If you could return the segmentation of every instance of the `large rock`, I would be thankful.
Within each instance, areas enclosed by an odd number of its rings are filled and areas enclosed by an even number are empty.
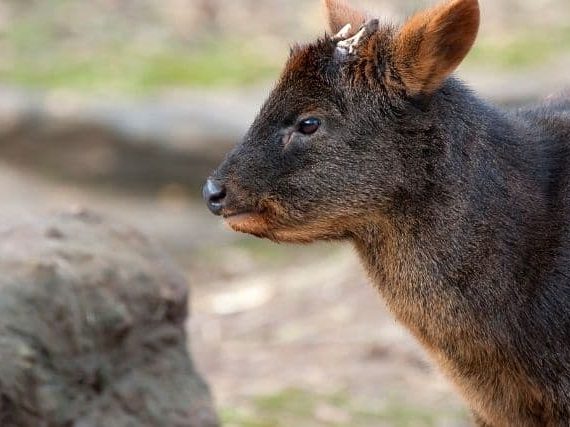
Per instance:
[[[22,220],[14,225],[0,223],[0,425],[4,427],[100,427],[153,426],[208,427],[217,425],[207,386],[195,371],[187,350],[187,340],[184,325],[187,314],[187,284],[183,277],[151,242],[131,228],[104,221],[92,213],[58,214],[36,220]]]

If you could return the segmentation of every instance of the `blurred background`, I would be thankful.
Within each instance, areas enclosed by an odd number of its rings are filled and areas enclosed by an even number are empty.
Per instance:
[[[246,129],[278,73],[292,43],[306,41],[322,34],[325,29],[320,0],[0,0],[0,194],[3,202],[0,217],[22,216],[74,206],[88,207],[135,226],[159,241],[184,269],[192,287],[192,319],[188,326],[197,363],[211,385],[224,425],[249,427],[310,426],[468,426],[468,412],[410,337],[396,325],[364,275],[353,252],[347,245],[281,246],[228,232],[203,206],[199,194],[205,177]],[[543,97],[570,85],[570,2],[566,0],[482,0],[483,24],[476,47],[458,73],[484,96],[500,104],[516,105]],[[415,0],[352,0],[357,4],[397,22],[432,2]]]

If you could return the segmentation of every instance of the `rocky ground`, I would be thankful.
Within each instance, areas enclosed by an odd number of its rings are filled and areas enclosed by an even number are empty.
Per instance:
[[[197,287],[194,296],[194,316],[191,327],[196,340],[194,349],[204,371],[209,374],[222,408],[239,408],[223,412],[229,425],[289,426],[293,425],[398,426],[465,426],[466,418],[462,405],[411,338],[394,322],[376,293],[367,282],[350,248],[319,247],[308,258],[303,249],[296,255],[297,261],[261,274],[246,274],[212,283],[207,287]],[[247,261],[247,256],[241,252],[242,262]]]

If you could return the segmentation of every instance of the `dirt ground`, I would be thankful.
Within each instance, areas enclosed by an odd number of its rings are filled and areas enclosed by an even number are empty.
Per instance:
[[[219,280],[194,286],[193,315],[190,327],[194,338],[194,351],[200,366],[213,385],[218,402],[229,425],[327,426],[332,425],[371,426],[468,426],[466,412],[446,381],[437,373],[410,336],[397,325],[366,278],[351,248],[344,246],[328,246],[276,248],[269,243],[255,243],[255,248],[220,249],[205,267],[214,270],[218,263],[229,263],[241,271],[229,277],[221,272]],[[302,402],[303,410],[290,406],[292,398]],[[238,415],[223,408],[239,408]],[[271,397],[270,411],[267,410],[267,396]]]
[[[367,280],[352,249],[346,245],[282,246],[237,235],[224,229],[188,191],[170,186],[151,196],[126,194],[120,191],[88,189],[70,182],[55,182],[0,163],[0,198],[11,201],[3,206],[0,219],[75,206],[85,206],[134,225],[160,242],[185,270],[192,287],[192,316],[188,326],[192,336],[192,347],[198,366],[210,383],[225,425],[245,427],[320,426],[466,426],[468,417],[463,405],[410,337],[396,324]]]

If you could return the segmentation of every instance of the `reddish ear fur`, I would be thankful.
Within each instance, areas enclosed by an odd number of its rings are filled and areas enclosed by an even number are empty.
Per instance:
[[[395,52],[395,60],[396,66],[405,85],[411,95],[422,94],[430,94],[439,88],[443,82],[459,65],[472,47],[477,35],[480,19],[478,0],[454,0],[435,8],[418,14],[408,21],[401,29],[396,39]]]
[[[351,36],[357,33],[366,20],[366,14],[355,9],[350,6],[343,0],[323,0],[330,30],[333,35],[338,33],[342,28],[349,24],[351,25],[351,30],[349,34]]]

